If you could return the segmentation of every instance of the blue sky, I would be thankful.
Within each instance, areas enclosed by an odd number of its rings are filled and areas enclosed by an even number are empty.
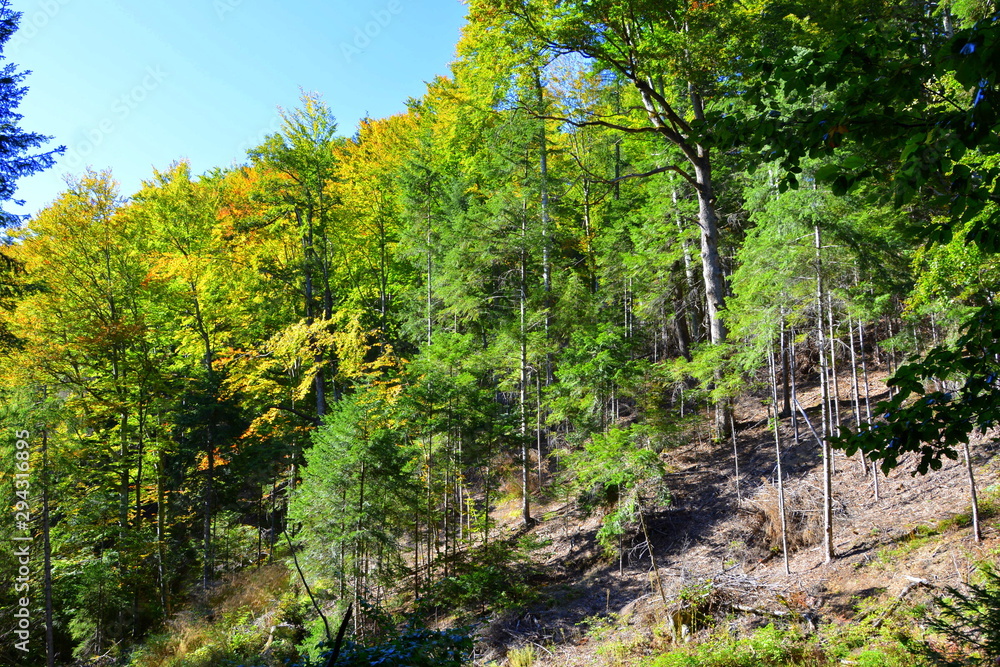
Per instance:
[[[69,150],[53,170],[19,181],[17,197],[28,201],[23,212],[35,213],[65,190],[64,174],[79,174],[88,166],[98,169],[111,168],[125,195],[133,194],[155,169],[163,169],[176,159],[189,159],[196,174],[245,160],[245,151],[279,128],[278,107],[295,108],[302,90],[320,92],[338,119],[341,133],[351,135],[362,116],[381,117],[405,110],[405,99],[423,95],[426,80],[448,73],[467,7],[458,0],[168,0],[13,0],[13,7],[23,13],[20,28],[3,49],[7,60],[33,72],[26,81],[30,89],[19,109],[24,129],[54,136],[53,144],[65,144]]]

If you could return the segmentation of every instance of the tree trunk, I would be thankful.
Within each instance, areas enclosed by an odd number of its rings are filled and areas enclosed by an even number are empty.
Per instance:
[[[790,384],[790,371],[789,352],[787,341],[784,309],[782,309],[782,318],[779,341],[779,347],[781,359],[782,406],[781,417],[795,417],[791,407]]]
[[[853,320],[848,316],[849,340],[849,347],[851,362],[852,404],[855,430],[861,424],[860,404],[860,395],[858,377],[857,360],[854,331],[853,326]],[[863,452],[859,452],[859,456],[862,464],[862,471],[867,477],[868,473],[867,461]]]
[[[532,521],[530,513],[530,500],[528,484],[529,480],[529,465],[527,437],[527,386],[529,379],[527,352],[527,321],[526,317],[527,283],[526,215],[522,215],[522,244],[520,262],[519,304],[520,316],[520,329],[519,333],[520,353],[520,381],[519,385],[520,397],[520,434],[521,466],[522,500],[522,520],[525,525],[531,525]]]
[[[701,231],[701,254],[703,269],[703,277],[706,294],[706,301],[710,331],[710,343],[720,344],[726,341],[728,331],[721,317],[721,313],[725,306],[725,287],[718,248],[718,219],[714,204],[714,196],[710,163],[707,151],[700,151],[700,158],[694,166],[698,184],[697,193],[699,209],[699,224]]]
[[[214,453],[211,441],[206,446],[207,460],[207,472],[203,503],[204,522],[203,529],[203,554],[204,562],[202,586],[203,590],[207,590],[212,579],[214,568],[212,548],[212,498],[214,490]]]
[[[970,488],[971,508],[973,527],[973,535],[976,542],[978,543],[982,541],[979,517],[978,499],[976,486],[968,442],[964,442],[964,454]]]
[[[836,361],[836,340],[833,309],[832,293],[827,292],[828,308],[827,312],[829,325],[830,339],[830,364],[833,390],[831,393],[831,399],[834,409],[831,414],[831,435],[836,434],[841,426],[839,383]]]
[[[42,468],[43,472],[42,505],[43,557],[45,615],[46,667],[54,667],[55,653],[53,621],[52,576],[49,503],[50,475],[48,463],[47,430],[42,429]]]
[[[817,293],[816,299],[817,311],[817,327],[822,395],[822,428],[823,478],[824,502],[823,508],[824,526],[824,553],[826,562],[831,562],[834,556],[832,517],[832,490],[833,456],[827,439],[828,433],[828,421],[829,389],[825,381],[826,373],[825,345],[824,340],[823,303],[824,290],[822,276],[821,232],[818,226],[814,226],[816,259]]]
[[[788,553],[787,528],[783,482],[782,464],[780,438],[780,420],[777,407],[778,403],[776,364],[773,351],[769,351],[769,363],[772,393],[772,412],[774,420],[774,431],[776,451],[776,458],[778,485],[778,495],[780,522],[784,568],[786,575],[790,573],[789,568]]]
[[[718,247],[718,217],[714,205],[714,195],[710,160],[708,150],[698,147],[698,157],[693,162],[697,183],[696,191],[699,208],[699,224],[701,231],[701,253],[709,328],[710,341],[714,346],[724,343],[729,333],[721,315],[725,307],[725,284]],[[731,407],[725,399],[716,404],[715,422],[717,436],[720,440],[726,438]]]
[[[170,611],[166,567],[166,512],[165,479],[164,467],[165,463],[165,454],[161,451],[158,455],[158,460],[156,465],[157,485],[156,489],[157,497],[156,535],[157,543],[157,566],[160,600],[164,615],[169,615]]]
[[[798,404],[797,397],[796,366],[795,353],[795,332],[794,329],[790,332],[789,351],[790,381],[791,386],[792,408],[791,421],[792,419],[793,439],[794,445],[798,447],[800,440],[800,436],[798,420],[798,415],[794,408]]]
[[[736,490],[738,504],[742,504],[742,501],[740,485],[740,479],[739,462],[737,438],[733,414],[731,412],[730,417],[731,419],[730,428],[733,446]]]

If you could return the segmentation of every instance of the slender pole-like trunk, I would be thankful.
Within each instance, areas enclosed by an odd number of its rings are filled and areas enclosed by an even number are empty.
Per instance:
[[[784,310],[782,307],[782,319],[779,338],[779,347],[781,359],[782,408],[781,415],[794,418],[794,414],[791,407],[790,384],[790,372],[789,349],[787,343],[786,327]]]
[[[854,424],[856,430],[861,423],[860,404],[860,396],[854,331],[852,318],[848,316],[849,342],[849,347],[851,363],[852,401]],[[863,452],[859,452],[859,456],[861,463],[863,475],[868,476],[867,460]]]
[[[544,299],[544,322],[546,341],[550,338],[552,304],[551,299],[552,284],[551,275],[551,226],[548,159],[548,147],[545,120],[539,119],[539,162],[541,223],[543,260],[542,264]],[[545,381],[546,387],[554,382],[552,353],[546,351]],[[541,82],[540,72],[535,70],[535,80],[540,113],[545,106],[544,89]]]
[[[210,441],[206,449],[207,460],[206,484],[204,489],[203,508],[203,566],[202,589],[207,590],[212,580],[214,569],[213,557],[212,520],[214,484],[214,468],[215,464],[213,448]]]
[[[858,326],[860,352],[863,376],[865,387],[865,413],[867,422],[871,422],[872,418],[870,396],[870,385],[866,358],[864,334],[864,325],[859,318],[859,328]]]
[[[688,326],[688,320],[687,309],[684,302],[683,287],[682,283],[678,281],[674,289],[673,301],[674,313],[673,318],[679,352],[683,358],[688,361],[692,361],[691,348],[691,338]],[[675,265],[675,269],[680,268]]]
[[[893,314],[890,312],[887,316],[888,339],[890,344],[888,359],[889,369],[889,375],[894,376],[896,369],[896,364],[895,341],[892,340],[894,336],[893,329]],[[889,394],[890,398],[896,394],[894,386],[889,386]]]
[[[865,413],[867,422],[871,423],[872,419],[870,395],[870,385],[867,366],[864,336],[864,327],[863,322],[859,319],[858,323],[859,345],[865,389]],[[872,459],[871,466],[873,477],[873,484],[875,499],[876,501],[880,500],[880,484],[878,476],[878,467],[876,461]]]
[[[536,379],[536,438],[537,460],[537,465],[538,487],[540,492],[543,488],[544,484],[543,473],[543,439],[544,437],[542,425],[542,395],[541,376],[537,374]]]
[[[829,433],[828,429],[827,414],[829,395],[828,387],[825,380],[822,384],[822,439],[821,444],[823,455],[823,482],[824,502],[823,507],[824,529],[824,553],[826,562],[831,562],[834,556],[834,551],[832,517],[832,483],[833,465],[832,454],[827,437]],[[818,344],[820,359],[820,371],[821,377],[825,378],[826,372],[825,346],[823,339],[823,300],[824,292],[822,274],[822,252],[821,235],[819,227],[814,226],[815,238],[817,289],[816,303],[817,307],[817,324]]]
[[[46,660],[47,667],[54,667],[55,655],[53,616],[52,583],[51,545],[50,538],[50,472],[48,462],[48,448],[47,429],[42,429],[42,469],[43,473],[42,502],[43,563],[44,584]]]
[[[730,414],[730,420],[731,418],[730,428],[733,446],[736,490],[738,504],[742,504],[742,501],[740,485],[740,479],[739,460],[737,438],[733,414]]]
[[[156,486],[157,499],[156,534],[157,544],[157,569],[161,607],[165,615],[169,615],[170,611],[166,565],[166,505],[165,482],[165,455],[161,450],[158,455],[158,460],[156,466]]]
[[[663,603],[666,605],[667,601],[654,554],[653,547],[647,527],[644,515],[644,509],[641,500],[638,504],[638,511],[641,527],[646,541],[653,573]]]
[[[426,252],[426,342],[429,347],[432,342],[433,289],[432,276],[432,222],[430,213],[425,214],[426,230],[425,234]]]
[[[971,458],[969,445],[967,441],[964,444],[964,454],[970,490],[971,508],[974,540],[978,543],[982,541],[982,537],[979,518],[979,513],[977,492],[975,480]]]
[[[531,525],[529,484],[529,461],[527,437],[527,388],[529,377],[527,354],[527,315],[526,311],[527,291],[527,279],[526,216],[522,216],[522,241],[520,269],[519,299],[520,321],[519,341],[520,349],[520,363],[519,404],[521,465],[522,501],[522,520],[525,525]]]
[[[798,447],[800,440],[800,434],[797,413],[793,407],[798,404],[797,397],[796,366],[795,351],[795,334],[794,329],[790,332],[789,351],[789,357],[791,393],[793,406],[791,416],[793,432],[793,441],[795,446]]]
[[[450,428],[446,431],[446,450],[443,485],[442,491],[443,532],[444,554],[442,576],[446,579],[449,575],[449,563],[448,561],[451,525],[450,516],[451,509],[450,504],[451,495],[450,491],[451,475],[453,463],[453,458],[451,438],[452,436]]]
[[[850,351],[852,374],[851,381],[852,379],[853,408],[855,427],[861,424],[860,391],[858,372],[858,365],[853,324],[853,320],[848,317]]]
[[[789,569],[787,531],[782,465],[780,435],[780,419],[777,406],[778,400],[776,369],[776,364],[773,351],[769,351],[769,363],[772,393],[772,413],[774,421],[773,426],[774,430],[778,487],[778,498],[783,559],[784,563],[784,568],[786,575],[790,573]]]
[[[123,543],[126,530],[128,526],[128,509],[130,497],[129,456],[128,448],[129,416],[127,409],[123,409],[120,414],[120,452],[119,505],[119,536]]]
[[[493,436],[491,432],[488,440],[487,451],[487,456],[484,474],[484,509],[483,532],[483,544],[484,548],[488,547],[489,541],[490,513],[490,477],[491,467],[490,462],[492,455]]]
[[[834,407],[832,424],[836,426],[830,429],[831,434],[836,434],[839,430],[841,424],[839,382],[836,360],[836,351],[837,341],[834,322],[832,292],[827,292],[828,308],[827,312],[829,324],[830,338],[830,363],[833,391],[831,395],[831,399]]]
[[[414,503],[414,516],[413,520],[414,536],[414,598],[417,602],[420,598],[420,584],[421,580],[420,573],[420,544],[421,544],[419,532],[419,501]],[[343,597],[343,589],[340,596]]]

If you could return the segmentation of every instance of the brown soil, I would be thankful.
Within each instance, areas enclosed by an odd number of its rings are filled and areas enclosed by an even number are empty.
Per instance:
[[[872,475],[863,473],[859,458],[836,453],[833,479],[835,560],[825,563],[821,545],[822,467],[820,447],[801,421],[800,443],[794,445],[786,424],[782,447],[787,513],[797,519],[794,551],[789,554],[789,575],[784,572],[783,559],[768,536],[768,523],[776,514],[775,436],[767,427],[766,410],[759,398],[749,397],[736,406],[739,489],[737,493],[732,442],[718,444],[693,434],[690,444],[663,455],[669,467],[672,504],[648,513],[646,519],[667,605],[662,602],[653,577],[649,551],[640,531],[626,544],[622,560],[604,558],[596,539],[600,515],[585,516],[567,499],[535,507],[534,515],[545,518],[532,531],[547,546],[534,553],[543,575],[538,586],[542,602],[525,611],[498,616],[479,632],[478,662],[500,661],[513,646],[535,645],[538,667],[613,664],[599,640],[602,619],[616,619],[614,636],[636,656],[658,641],[652,634],[682,592],[707,581],[730,602],[759,609],[808,611],[821,622],[846,622],[852,618],[860,601],[896,597],[913,578],[925,579],[936,587],[966,583],[977,562],[989,557],[1000,545],[1000,532],[990,519],[983,523],[983,542],[976,545],[968,527],[951,527],[941,522],[969,510],[969,490],[964,461],[948,461],[942,470],[915,477],[913,461],[906,461],[887,477],[880,476],[880,501],[874,499]],[[997,482],[998,448],[990,436],[972,442],[973,459],[979,492]],[[815,386],[800,388],[799,399],[814,424],[819,421],[819,391]],[[510,533],[523,531],[509,508],[499,508],[496,519]],[[841,385],[841,416],[845,424],[853,422],[849,385]],[[932,539],[920,538],[920,526],[939,531]],[[881,375],[872,377],[872,390],[884,391]]]

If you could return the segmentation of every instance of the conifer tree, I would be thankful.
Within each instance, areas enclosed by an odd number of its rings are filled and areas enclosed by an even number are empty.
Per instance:
[[[28,89],[22,82],[30,72],[19,71],[15,63],[4,63],[4,47],[18,27],[22,14],[12,9],[9,0],[0,0],[0,91],[0,227],[8,228],[19,224],[27,216],[13,213],[5,209],[7,201],[21,206],[24,201],[15,199],[16,185],[17,180],[52,167],[56,157],[66,151],[63,146],[47,151],[35,152],[51,140],[48,136],[23,130],[19,124],[23,117],[16,110]]]

